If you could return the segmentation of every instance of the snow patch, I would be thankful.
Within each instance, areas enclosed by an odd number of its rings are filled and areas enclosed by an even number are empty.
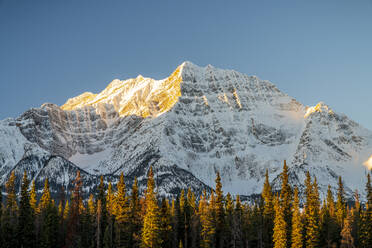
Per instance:
[[[103,151],[91,154],[82,154],[78,152],[69,158],[70,161],[79,167],[89,172],[91,172],[95,169],[100,168],[100,166],[104,161],[109,159],[112,152],[112,148],[108,148],[104,150]]]

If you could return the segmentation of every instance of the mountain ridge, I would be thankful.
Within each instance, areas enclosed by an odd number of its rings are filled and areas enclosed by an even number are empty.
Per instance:
[[[200,67],[185,61],[167,78],[159,80],[138,76],[133,79],[112,81],[104,90],[97,94],[86,92],[76,97],[68,99],[61,107],[50,103],[28,110],[18,118],[0,121],[0,135],[7,144],[0,147],[0,184],[4,184],[8,174],[17,167],[17,162],[28,156],[26,146],[36,149],[30,154],[39,158],[45,154],[62,157],[66,166],[74,165],[84,170],[92,179],[102,174],[115,179],[122,171],[130,179],[138,177],[140,182],[144,182],[150,164],[159,175],[169,175],[167,183],[158,185],[162,194],[174,193],[191,185],[195,191],[214,186],[214,172],[220,171],[225,191],[235,194],[249,195],[260,193],[265,171],[269,170],[271,180],[276,188],[283,161],[287,159],[293,184],[302,185],[304,173],[308,170],[317,177],[322,193],[329,182],[334,190],[337,185],[337,176],[343,176],[348,195],[355,189],[363,192],[365,168],[363,164],[372,154],[372,133],[345,116],[332,110],[322,102],[313,107],[306,107],[293,98],[282,92],[271,82],[230,70],[222,70],[212,66]],[[31,166],[38,168],[36,160],[30,162]],[[355,175],[349,179],[351,171]],[[69,184],[66,180],[60,184]]]

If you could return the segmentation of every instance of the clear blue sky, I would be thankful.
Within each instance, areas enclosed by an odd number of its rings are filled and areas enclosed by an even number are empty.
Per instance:
[[[322,100],[336,111],[344,113],[371,130],[372,127],[372,0],[300,0],[202,1],[138,1],[48,0],[0,0],[0,119],[17,116],[31,107],[37,107],[46,101],[62,105],[66,99],[86,91],[99,92],[114,78],[125,79],[139,74],[159,79],[167,76],[183,61],[188,60],[198,65],[212,64],[217,67],[233,69],[271,81],[282,90],[306,105],[313,105]]]

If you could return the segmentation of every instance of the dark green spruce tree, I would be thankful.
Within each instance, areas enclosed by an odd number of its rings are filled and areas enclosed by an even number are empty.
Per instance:
[[[225,216],[224,201],[224,197],[222,189],[221,177],[219,172],[217,172],[215,183],[216,183],[216,191],[215,189],[216,195],[215,201],[216,222],[216,248],[223,248],[224,246],[224,241],[226,229]]]
[[[74,188],[71,195],[71,204],[70,213],[68,221],[68,229],[66,237],[66,243],[67,247],[78,247],[82,246],[82,222],[81,217],[83,212],[85,211],[82,200],[83,196],[82,188],[83,184],[81,176],[79,171],[77,171],[76,177],[74,181]]]
[[[138,184],[136,176],[135,178],[132,187],[129,206],[130,210],[130,235],[131,243],[133,248],[139,248],[140,244],[141,236],[142,223],[141,206],[138,189]]]
[[[2,219],[1,223],[2,229],[2,242],[3,248],[13,248],[18,245],[17,238],[17,219],[18,207],[16,199],[15,186],[15,175],[14,171],[12,171],[5,185],[6,189],[6,203],[5,208],[2,214]]]
[[[160,211],[160,218],[161,234],[162,244],[162,248],[172,248],[172,218],[170,210],[170,207],[167,199],[163,198],[162,199]]]
[[[363,248],[372,247],[372,190],[371,177],[369,172],[367,175],[366,191],[367,199],[365,210],[361,211],[360,217],[359,238],[359,247]]]
[[[343,184],[342,179],[343,178],[339,177],[338,184],[337,196],[336,209],[336,216],[338,224],[341,231],[343,223],[346,216],[346,205],[345,192]]]
[[[179,213],[178,218],[179,216],[178,225],[178,234],[181,241],[183,245],[183,247],[187,248],[188,247],[189,227],[190,214],[187,196],[184,189],[182,189],[181,192],[179,202]]]
[[[51,202],[44,210],[43,215],[42,230],[40,247],[45,248],[52,248],[57,247],[58,243],[58,227],[59,229],[58,222],[58,212],[57,208],[53,202]]]
[[[35,246],[34,222],[33,213],[30,203],[29,188],[29,181],[27,177],[26,170],[24,173],[21,188],[21,195],[19,207],[18,224],[17,233],[18,237],[17,238],[19,247],[24,248],[31,248]]]
[[[131,234],[130,211],[128,200],[126,193],[126,187],[124,181],[124,176],[122,172],[121,174],[119,182],[117,186],[117,190],[115,198],[114,210],[115,218],[115,229],[116,247],[130,247],[132,240]]]
[[[319,247],[320,237],[320,227],[319,214],[320,208],[319,210],[320,205],[319,200],[318,186],[315,178],[312,184],[310,174],[308,171],[306,175],[305,185],[306,189],[305,190],[306,197],[305,208],[305,229],[306,233],[305,238],[306,248],[315,248]]]
[[[58,217],[58,211],[51,197],[48,180],[46,178],[43,191],[39,206],[40,212],[41,231],[40,236],[40,245],[37,247],[46,248],[52,248],[57,246],[58,242],[58,227],[59,229],[58,222],[59,224]]]
[[[323,204],[320,219],[320,236],[321,234],[320,244],[325,247],[332,247],[337,245],[337,240],[339,236],[339,230],[336,218],[335,205],[333,194],[330,185],[328,185],[327,195],[325,203]]]
[[[291,225],[292,217],[292,190],[290,184],[289,186],[289,181],[288,168],[286,162],[286,160],[284,160],[283,170],[281,176],[281,180],[282,184],[280,194],[280,204],[283,208],[284,215],[284,219],[286,223],[286,237],[292,237],[291,236],[291,231],[292,223]],[[286,246],[289,247],[291,246],[291,239],[287,238],[287,241]]]
[[[100,177],[100,182],[98,187],[97,204],[98,207],[98,200],[100,203],[100,208],[96,210],[99,211],[99,212],[96,217],[97,218],[96,223],[97,231],[96,235],[98,236],[97,239],[97,248],[103,248],[103,244],[104,234],[106,230],[108,224],[106,200],[106,190],[103,179],[103,176]]]
[[[225,215],[226,221],[225,219],[226,225],[225,243],[225,247],[234,247],[235,242],[234,241],[234,205],[232,197],[231,196],[229,192],[226,196],[225,210],[226,214]]]

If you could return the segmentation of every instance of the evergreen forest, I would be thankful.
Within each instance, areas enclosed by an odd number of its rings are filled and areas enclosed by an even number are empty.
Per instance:
[[[95,195],[91,194],[88,199],[84,199],[83,184],[79,171],[76,176],[73,190],[66,195],[62,188],[59,199],[52,199],[48,179],[45,180],[45,186],[38,200],[34,182],[29,181],[25,172],[23,177],[20,195],[16,196],[15,175],[11,174],[5,186],[5,193],[0,201],[0,248],[21,248],[68,248],[72,247],[97,248],[114,248],[118,247],[133,248],[252,248],[300,248],[335,247],[350,248],[355,247],[372,248],[372,188],[370,174],[368,172],[365,190],[366,201],[361,201],[356,191],[351,205],[347,198],[341,177],[339,179],[337,194],[333,195],[330,185],[325,200],[320,199],[317,179],[307,172],[304,187],[300,189],[289,184],[287,166],[285,161],[281,175],[281,190],[273,191],[267,170],[261,196],[251,201],[241,201],[239,195],[235,196],[223,193],[220,175],[216,173],[216,188],[211,191],[204,190],[203,194],[197,195],[189,189],[182,190],[178,196],[173,198],[167,198],[158,196],[152,167],[148,170],[146,191],[140,194],[136,179],[130,190],[125,186],[123,173],[115,188],[110,184],[106,187],[102,177]]]

